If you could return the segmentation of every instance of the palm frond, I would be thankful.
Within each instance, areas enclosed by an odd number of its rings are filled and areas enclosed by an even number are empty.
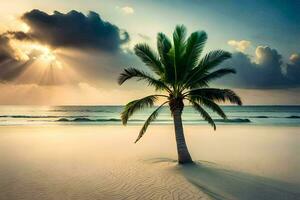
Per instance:
[[[185,84],[187,84],[189,88],[202,87],[207,87],[209,82],[213,81],[214,80],[229,74],[234,74],[236,73],[235,69],[231,68],[223,68],[219,69],[210,73],[203,73],[202,75],[196,76],[188,82]]]
[[[187,31],[186,27],[183,25],[177,25],[173,33],[173,37],[174,47],[177,44],[184,44],[185,42]],[[179,47],[178,45],[177,47]]]
[[[156,79],[149,74],[135,68],[126,68],[128,69],[124,69],[124,70],[120,75],[118,79],[119,86],[120,85],[121,85],[128,80],[132,78],[137,78],[138,81],[143,80],[147,82],[148,84],[149,85],[154,86],[156,90],[162,90],[164,89],[169,91],[169,89],[167,85],[163,82],[159,80]]]
[[[121,117],[123,125],[126,125],[128,120],[133,114],[133,113],[137,111],[148,107],[152,107],[157,99],[158,95],[149,95],[151,96],[147,96],[141,99],[139,99],[132,101],[127,104],[126,105],[122,113],[121,112]]]
[[[181,65],[184,60],[182,59],[185,53],[186,41],[186,37],[187,31],[185,26],[183,25],[177,25],[173,33],[174,52],[174,60],[175,78],[175,83],[177,80],[177,78],[179,74],[179,70],[182,66]]]
[[[147,129],[151,122],[155,120],[157,117],[161,108],[163,108],[161,107],[170,101],[167,101],[165,102],[156,109],[148,118],[145,122],[141,130],[140,131],[138,136],[136,140],[135,139],[135,143],[139,141],[140,139],[145,133]]]
[[[200,61],[197,67],[193,68],[189,73],[185,79],[184,82],[184,88],[192,88],[195,83],[197,83],[197,80],[207,75],[208,75],[209,71],[210,70],[217,66],[225,60],[231,58],[231,54],[228,52],[221,50],[215,50],[217,51],[212,51],[205,55]],[[202,85],[206,86],[205,84]]]
[[[168,53],[169,62],[167,66],[165,66],[165,74],[166,80],[169,84],[174,85],[174,83],[175,83],[177,79],[177,75],[175,74],[177,74],[175,60],[175,49],[173,46]]]
[[[216,51],[212,51],[205,55],[200,61],[199,65],[198,65],[202,70],[207,71],[215,67],[227,59],[231,58],[231,53],[221,50],[214,50]]]
[[[202,52],[206,42],[207,38],[207,34],[203,31],[199,31],[191,34],[187,40],[187,42],[185,56],[186,63],[185,70],[189,70],[192,69],[198,65],[200,57],[200,55]]]
[[[154,72],[158,75],[162,75],[164,71],[160,61],[158,57],[154,51],[146,44],[137,44],[136,46],[135,44],[134,50],[135,54]]]
[[[214,130],[216,130],[216,126],[213,119],[210,116],[197,102],[190,100],[192,101],[190,101],[193,107],[200,113],[204,120],[206,120],[209,124],[213,126]]]
[[[170,50],[172,47],[172,45],[170,39],[163,33],[158,33],[157,36],[157,48],[160,58],[160,59],[164,65],[168,65],[168,59],[167,55]]]
[[[203,97],[199,96],[190,96],[189,98],[193,101],[199,103],[200,105],[204,105],[206,107],[210,109],[214,112],[215,112],[221,117],[224,119],[227,119],[227,116],[226,115],[219,105],[214,102],[213,101]]]
[[[161,63],[162,62],[164,70],[164,77],[163,77],[167,82],[172,83],[174,78],[174,69],[173,62],[174,62],[172,57],[170,51],[172,48],[172,44],[170,40],[166,35],[162,33],[158,33],[157,36],[157,49],[159,53],[160,59]]]
[[[242,105],[242,102],[239,96],[233,91],[229,89],[208,88],[207,88],[201,88],[197,89],[194,89],[187,92],[184,95],[188,97],[197,96],[203,97],[213,101],[221,102],[225,102],[228,101],[233,104]]]
[[[235,74],[236,72],[236,70],[232,68],[221,68],[206,75],[199,80],[200,81],[208,82],[224,76],[230,74]]]

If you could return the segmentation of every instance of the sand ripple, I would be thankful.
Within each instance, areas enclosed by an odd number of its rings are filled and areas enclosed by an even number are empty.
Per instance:
[[[46,200],[54,199],[69,200],[107,199],[124,199],[159,200],[157,199],[165,200],[174,199],[178,200],[201,199],[209,199],[206,195],[186,180],[181,174],[177,173],[169,169],[174,167],[175,163],[151,163],[143,161],[128,161],[110,163],[98,170],[92,166],[84,166],[80,167],[72,166],[46,166],[38,166],[27,168],[15,168],[8,174],[0,174],[2,178],[0,181],[0,199],[11,200]]]

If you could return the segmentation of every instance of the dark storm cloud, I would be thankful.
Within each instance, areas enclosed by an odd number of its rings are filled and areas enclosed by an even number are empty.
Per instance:
[[[10,45],[9,44],[9,38],[3,34],[1,35],[0,36],[0,64],[6,61],[14,59],[13,52],[14,54],[14,52]],[[1,67],[0,69],[1,71]]]
[[[30,59],[26,61],[19,61],[16,55],[15,54],[15,50],[11,47],[9,43],[10,37],[9,38],[10,33],[5,33],[0,35],[0,82],[12,81],[25,71],[30,65],[33,61],[34,60]],[[22,37],[24,40],[23,36],[18,34],[18,32],[16,32],[12,33],[16,36],[13,37]]]
[[[99,13],[91,12],[86,16],[80,12],[73,10],[65,14],[56,11],[51,15],[36,9],[26,13],[22,16],[22,20],[30,26],[30,31],[27,35],[40,42],[48,44],[54,47],[89,48],[108,51],[115,51],[119,49],[120,45],[129,41],[129,34],[125,31],[118,28],[117,26],[105,21],[100,18]]]
[[[230,85],[235,87],[244,88],[283,88],[300,86],[300,81],[299,77],[292,77],[295,72],[290,72],[293,70],[297,72],[300,76],[300,68],[299,64],[294,63],[287,65],[287,74],[283,70],[286,65],[282,62],[282,57],[276,50],[269,47],[264,47],[260,46],[256,48],[255,62],[250,56],[240,52],[233,53],[232,59],[225,62],[222,66],[228,66],[233,67],[237,70],[237,74],[233,76],[228,77],[223,80],[217,83],[222,84]]]
[[[24,41],[22,40],[29,40],[27,41],[35,40],[30,36],[31,35],[24,32],[20,31],[8,31],[2,35],[12,38],[13,39],[20,40]]]
[[[17,59],[15,55],[15,50],[11,47],[10,43],[9,43],[11,39],[24,40],[30,40],[30,37],[26,34],[22,32],[17,31],[7,31],[7,32],[0,34],[0,74],[1,76],[1,71],[3,67],[1,67],[2,64],[9,61],[13,61],[17,62]]]

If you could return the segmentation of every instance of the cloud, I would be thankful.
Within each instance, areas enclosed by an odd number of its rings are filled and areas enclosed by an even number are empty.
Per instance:
[[[264,66],[265,66],[269,69],[271,69],[279,71],[279,69],[282,64],[282,56],[278,53],[276,49],[271,49],[270,47],[266,46],[258,46],[255,51],[255,56],[256,56],[255,60],[257,64]],[[273,67],[275,66],[280,66],[278,67]]]
[[[129,15],[134,14],[135,11],[132,7],[128,6],[123,6],[125,7],[121,7],[121,11],[122,10],[124,14],[128,14]]]
[[[290,61],[291,62],[287,64],[286,72],[287,76],[288,77],[293,81],[297,83],[300,83],[300,54],[295,53],[291,55],[289,59]]]
[[[14,52],[12,48],[9,43],[9,38],[4,35],[0,35],[0,64],[8,60],[10,60],[14,59]]]
[[[240,88],[284,88],[295,87],[300,86],[300,81],[299,76],[294,78],[294,73],[300,75],[299,65],[299,61],[296,56],[292,56],[292,61],[287,67],[287,73],[284,73],[284,67],[285,65],[282,60],[282,56],[278,53],[276,49],[273,49],[267,46],[258,46],[255,51],[255,55],[253,59],[251,56],[241,52],[237,52],[233,53],[232,59],[225,62],[222,66],[229,67],[227,66],[233,67],[237,70],[237,74],[226,78],[224,80],[217,82],[220,84],[224,84]]]
[[[65,14],[55,11],[51,15],[39,10],[35,9],[24,14],[21,18],[30,28],[27,36],[39,42],[50,45],[55,48],[60,47],[83,48],[88,48],[113,52],[119,50],[121,45],[129,41],[129,34],[115,25],[101,19],[99,15],[95,12],[89,12],[86,16],[80,12],[73,10]]]
[[[250,47],[249,46],[251,45],[251,42],[246,40],[236,41],[238,40],[229,40],[227,43],[238,51],[243,52],[245,52],[246,49]]]
[[[83,77],[76,76],[77,80],[71,79],[67,80],[61,76],[63,71],[65,72],[68,68],[81,74],[86,75],[87,79],[99,79],[99,77],[105,78],[112,73],[121,68],[126,61],[131,60],[132,55],[124,54],[122,45],[129,41],[129,34],[111,23],[103,21],[97,13],[91,12],[86,16],[81,13],[76,11],[72,11],[66,14],[60,13],[56,11],[51,15],[39,10],[33,10],[22,15],[21,19],[31,28],[26,32],[8,30],[0,35],[0,82],[12,82],[20,84],[27,83],[32,83],[42,85],[51,85],[64,84],[67,82],[79,82]],[[64,71],[58,69],[64,65]],[[75,51],[79,54],[75,54],[69,53]],[[72,61],[77,59],[77,63]],[[82,67],[87,65],[90,67]],[[86,51],[87,49],[92,51]]]
[[[293,64],[300,64],[300,54],[295,53],[291,55],[289,59]]]
[[[0,35],[0,82],[3,81],[9,81],[13,80],[17,77],[24,71],[27,69],[31,62],[28,58],[24,59],[24,55],[19,52],[11,46],[10,42],[10,38],[6,33]]]
[[[11,46],[11,41],[14,40],[31,40],[27,34],[26,36],[26,33],[19,31],[7,31],[7,32],[0,34],[0,66],[1,64],[1,63],[10,60],[18,61],[25,60],[29,60],[28,55],[27,55],[16,48],[12,45]]]
[[[22,32],[14,31],[7,31],[7,32],[0,34],[0,82],[14,82],[28,70],[30,66],[34,64],[37,58],[42,58],[40,57],[45,56],[37,47],[32,44],[35,48],[26,48],[26,50],[20,48],[18,43],[20,40],[23,41],[31,40],[28,35]],[[31,77],[34,74],[30,74]],[[28,45],[28,43],[24,43],[27,45]]]

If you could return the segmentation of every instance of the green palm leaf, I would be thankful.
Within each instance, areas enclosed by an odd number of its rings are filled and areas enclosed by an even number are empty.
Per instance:
[[[135,44],[134,50],[135,54],[148,66],[150,67],[150,69],[158,75],[162,75],[164,71],[164,70],[158,57],[155,52],[152,51],[148,44],[137,44],[136,46]]]
[[[200,55],[202,52],[207,39],[207,34],[203,31],[199,32],[195,32],[191,34],[187,40],[187,42],[185,54],[185,71],[191,70],[199,64],[199,61]]]
[[[221,63],[227,59],[231,58],[231,54],[228,52],[221,50],[215,50],[217,51],[212,51],[207,54],[200,60],[199,65],[191,70],[184,80],[184,89],[187,88],[191,88],[195,87],[195,83],[197,85],[198,80],[203,77],[209,74],[209,70],[210,70],[217,66]],[[204,84],[201,85],[199,82],[199,85],[204,86],[207,86]]]
[[[191,100],[192,101],[190,101],[193,106],[201,115],[204,119],[205,120],[211,125],[213,126],[214,130],[216,130],[216,126],[213,120],[210,116],[198,103]]]
[[[173,59],[172,54],[170,51],[172,47],[171,41],[170,40],[166,35],[162,33],[158,33],[157,36],[157,49],[159,53],[160,59],[161,62],[164,68],[164,77],[161,77],[165,80],[170,83],[174,82],[174,79],[175,75],[173,63],[174,63]]]
[[[223,68],[219,69],[210,73],[204,73],[201,75],[197,77],[195,77],[188,82],[187,85],[189,88],[202,87],[207,87],[209,82],[213,81],[214,80],[229,74],[234,74],[236,73],[235,69],[231,68]]]
[[[217,51],[212,51],[205,55],[204,58],[201,59],[199,64],[198,66],[205,72],[215,67],[227,59],[231,58],[231,53],[221,50],[215,50]]]
[[[201,82],[202,81],[207,83],[218,78],[220,78],[226,75],[231,74],[235,74],[236,72],[236,70],[232,68],[222,68],[220,69],[219,69],[208,74],[201,78],[200,78],[199,82]]]
[[[179,72],[182,66],[184,59],[182,59],[185,53],[186,41],[186,36],[187,30],[186,32],[186,27],[182,25],[177,25],[173,33],[173,41],[174,45],[173,50],[174,63],[175,77],[175,82],[176,84],[179,74]]]
[[[137,111],[148,107],[152,107],[157,99],[159,95],[149,95],[151,96],[144,97],[144,98],[132,101],[127,104],[126,105],[123,112],[121,113],[121,117],[123,125],[126,125],[129,118]]]
[[[128,80],[132,78],[137,78],[138,81],[143,80],[147,82],[148,84],[149,85],[154,86],[156,90],[163,90],[161,89],[169,90],[168,86],[163,82],[159,80],[156,79],[149,74],[145,72],[139,70],[135,68],[126,68],[128,69],[124,69],[124,70],[120,75],[118,79],[118,83],[121,85]]]
[[[170,39],[163,33],[158,33],[157,36],[157,48],[160,58],[161,62],[165,65],[167,66],[169,63],[167,55],[170,50],[172,47],[172,45]]]
[[[156,109],[148,118],[145,122],[141,130],[140,131],[138,136],[136,140],[135,139],[135,143],[139,141],[139,140],[145,133],[147,129],[151,122],[155,120],[156,119],[158,115],[160,110],[161,110],[162,106],[169,102],[170,101],[167,101],[165,102]]]
[[[242,105],[242,102],[239,96],[233,91],[229,89],[225,89],[209,88],[198,88],[200,89],[195,89],[185,93],[185,96],[190,96],[190,97],[194,96],[198,96],[206,98],[210,100],[220,102],[224,102],[228,101],[231,103],[235,104]]]
[[[192,97],[188,97],[193,101],[199,103],[201,105],[203,105],[208,108],[215,112],[221,117],[224,119],[227,119],[227,117],[223,110],[222,110],[220,106],[211,100],[204,97],[198,96],[190,96]]]

